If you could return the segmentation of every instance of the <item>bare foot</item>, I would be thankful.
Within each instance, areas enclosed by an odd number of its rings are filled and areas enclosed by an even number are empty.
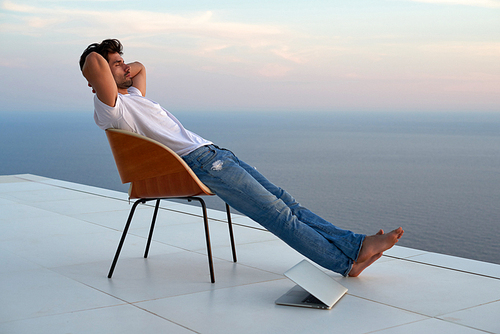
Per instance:
[[[397,243],[404,233],[403,229],[400,227],[392,231],[385,235],[382,229],[376,234],[372,236],[367,236],[363,242],[356,264],[360,264],[367,261],[371,261],[374,256],[380,254],[389,249],[393,247],[395,243]]]
[[[382,256],[382,253],[378,253],[380,254],[376,254],[366,261],[361,263],[354,262],[350,272],[349,272],[348,276],[352,277],[356,277],[365,269]],[[381,229],[375,234],[378,235],[383,235],[384,231]]]
[[[352,267],[348,275],[350,277],[356,277],[365,269],[372,264],[382,256],[382,252],[377,254],[373,255],[370,259],[364,262],[360,263],[354,262]]]

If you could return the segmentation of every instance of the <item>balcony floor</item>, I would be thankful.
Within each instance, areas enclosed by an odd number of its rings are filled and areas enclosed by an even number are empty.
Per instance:
[[[454,333],[500,333],[500,265],[492,264],[396,246],[357,278],[344,278],[334,273],[328,273],[350,290],[330,311],[274,305],[274,301],[295,285],[282,274],[304,258],[246,217],[234,215],[238,262],[232,263],[225,213],[209,209],[216,284],[210,284],[200,207],[163,200],[148,260],[142,257],[153,208],[147,204],[139,206],[112,279],[106,277],[131,205],[123,193],[28,174],[0,176],[0,297],[0,333],[242,333]]]

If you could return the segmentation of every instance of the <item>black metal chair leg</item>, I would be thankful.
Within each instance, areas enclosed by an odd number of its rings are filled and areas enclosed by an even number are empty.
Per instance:
[[[138,199],[133,205],[129,214],[129,216],[126,224],[124,229],[114,258],[109,272],[108,274],[108,278],[111,278],[119,256],[124,242],[131,222],[133,215],[138,204],[143,203],[147,202],[146,201],[142,199]]]
[[[149,253],[150,246],[152,238],[156,220],[158,212],[159,206],[161,199],[157,199],[155,208],[153,216],[149,234],[144,255],[144,258],[147,258]]]
[[[207,248],[209,267],[211,279],[211,283],[215,283],[215,279],[213,263],[211,245],[209,231],[208,218],[206,205],[203,199],[196,197],[191,197],[188,199],[197,200],[201,204],[203,212],[203,216],[205,229],[205,232]]]
[[[230,239],[232,251],[233,258],[233,262],[237,262],[236,251],[236,250],[233,231],[232,222],[229,205],[226,202],[226,210],[228,223]]]
[[[215,278],[212,253],[209,229],[207,209],[204,200],[198,197],[190,197],[182,199],[193,200],[197,200],[202,207],[206,241],[207,247],[207,254],[208,258],[211,282],[215,284]],[[108,275],[108,279],[112,277],[116,265],[127,234],[134,214],[137,207],[140,203],[145,203],[151,199],[138,199],[133,205],[130,212],[117,249]],[[154,212],[144,255],[146,259],[148,256],[151,242],[161,199],[156,199],[156,204]],[[234,262],[237,262],[235,243],[229,204],[226,204],[226,209],[232,252]]]

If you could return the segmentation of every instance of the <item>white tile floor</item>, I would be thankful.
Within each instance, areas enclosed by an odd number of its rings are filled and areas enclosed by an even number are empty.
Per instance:
[[[0,333],[288,333],[486,333],[500,333],[500,266],[395,246],[358,278],[344,278],[333,273],[329,274],[350,290],[330,311],[275,306],[274,301],[294,285],[281,274],[303,259],[300,255],[267,232],[255,229],[256,224],[244,217],[234,217],[238,264],[232,262],[224,213],[210,210],[210,223],[216,278],[216,284],[210,284],[203,231],[199,207],[165,201],[159,215],[149,259],[142,258],[152,207],[144,205],[139,206],[112,280],[106,276],[130,207],[125,194],[98,188],[30,175],[0,176]]]

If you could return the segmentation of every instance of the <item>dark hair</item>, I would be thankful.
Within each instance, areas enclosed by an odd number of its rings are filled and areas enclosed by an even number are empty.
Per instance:
[[[100,43],[94,43],[88,46],[82,54],[80,58],[80,69],[82,70],[85,63],[86,58],[90,53],[95,52],[99,54],[104,57],[108,61],[109,61],[108,57],[108,53],[117,53],[121,55],[123,54],[123,49],[122,45],[119,40],[115,39],[106,39]]]

